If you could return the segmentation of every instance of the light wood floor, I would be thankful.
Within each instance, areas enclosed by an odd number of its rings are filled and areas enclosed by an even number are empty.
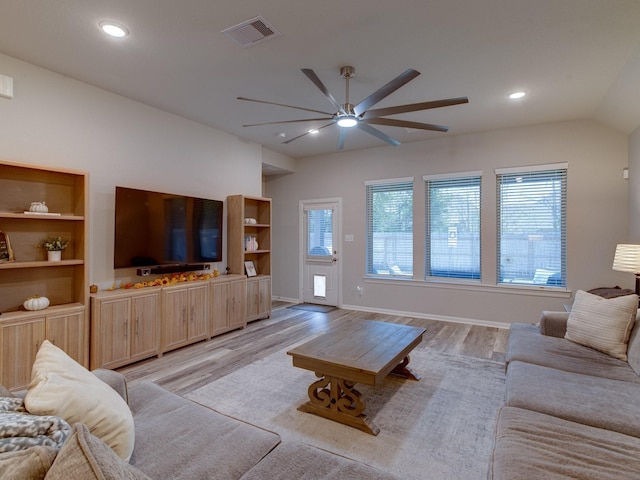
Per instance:
[[[350,319],[363,319],[393,322],[427,328],[422,343],[416,348],[429,348],[448,353],[498,361],[504,361],[508,330],[496,328],[444,322],[414,318],[338,309],[325,313],[312,312],[288,308],[289,303],[274,302],[271,318],[250,323],[245,329],[232,332],[180,349],[165,354],[161,357],[147,360],[119,369],[126,377],[130,385],[145,380],[150,380],[175,393],[183,395],[236,370],[320,332],[326,331],[329,326]]]

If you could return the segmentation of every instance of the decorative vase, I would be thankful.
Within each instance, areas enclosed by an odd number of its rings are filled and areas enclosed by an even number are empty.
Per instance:
[[[48,251],[47,253],[48,257],[48,261],[52,262],[56,262],[61,261],[61,254],[62,252],[58,250],[54,251]]]

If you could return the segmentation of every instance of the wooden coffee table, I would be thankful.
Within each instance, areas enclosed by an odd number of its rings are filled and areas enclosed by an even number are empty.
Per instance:
[[[391,323],[372,321],[349,321],[333,328],[328,332],[287,352],[293,358],[293,366],[313,371],[320,379],[312,383],[308,389],[309,401],[299,407],[298,410],[318,415],[359,429],[376,436],[380,429],[364,414],[365,406],[365,399],[355,387],[357,383],[376,386],[390,373],[418,381],[420,376],[409,368],[409,352],[419,344],[426,329]]]

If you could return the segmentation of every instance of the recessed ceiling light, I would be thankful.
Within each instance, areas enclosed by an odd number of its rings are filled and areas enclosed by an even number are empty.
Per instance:
[[[308,132],[310,134],[316,134],[320,131],[317,129],[309,129]]]
[[[109,21],[101,21],[99,24],[100,28],[107,34],[113,37],[120,38],[127,36],[129,32],[127,28],[119,24]]]
[[[519,99],[524,97],[525,95],[526,97],[526,92],[522,91],[519,91],[509,94],[509,98],[512,99]]]

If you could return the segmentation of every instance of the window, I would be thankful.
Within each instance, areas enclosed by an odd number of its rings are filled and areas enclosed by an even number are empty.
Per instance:
[[[498,283],[507,284],[524,284],[566,287],[566,212],[567,164],[535,167],[527,169],[505,169],[497,170],[498,226],[498,276]]]
[[[366,271],[367,275],[398,277],[413,277],[413,178],[398,179],[372,182],[366,182],[366,204],[367,262]]]
[[[318,259],[318,257],[332,257],[333,247],[333,208],[324,208],[321,206],[311,206],[305,209],[305,227],[306,233],[304,241],[305,243],[305,255],[307,259],[311,258]]]
[[[437,277],[480,280],[480,225],[481,171],[457,175],[425,176],[425,212],[426,216],[425,257],[425,277]]]

